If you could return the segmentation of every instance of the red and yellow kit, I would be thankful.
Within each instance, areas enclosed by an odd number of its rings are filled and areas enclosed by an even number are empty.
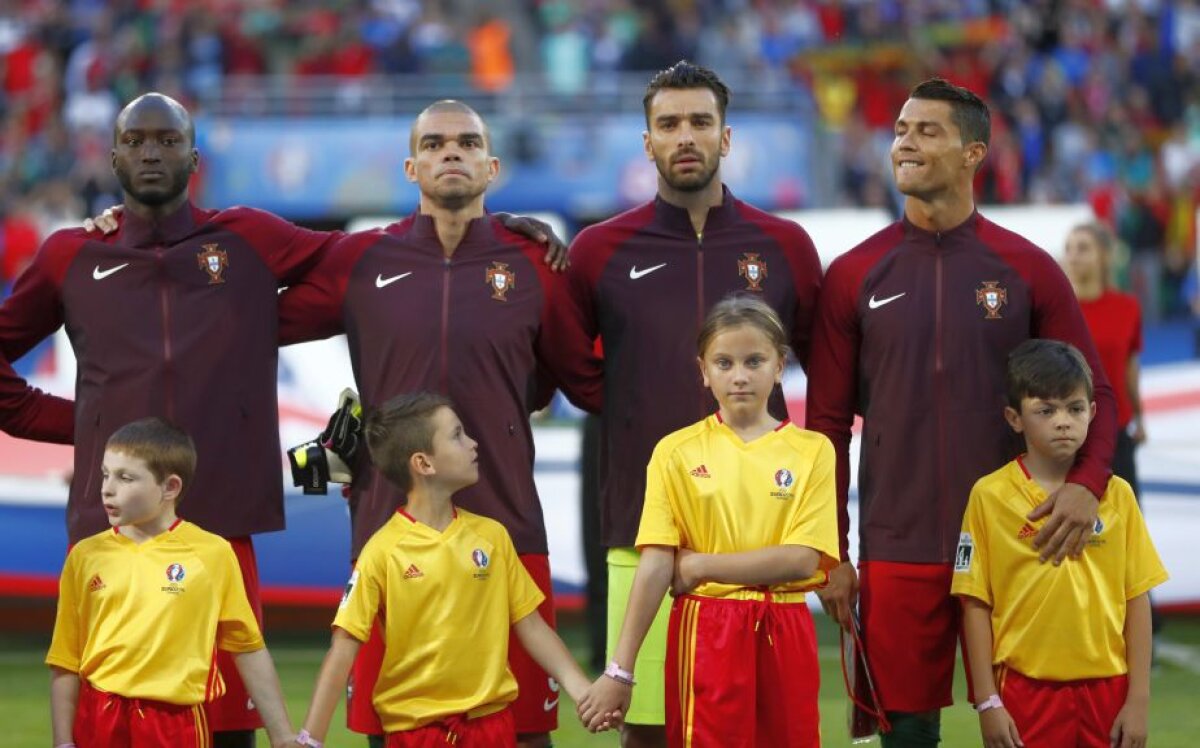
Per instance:
[[[1111,478],[1100,503],[1094,534],[1080,558],[1057,565],[1040,562],[1032,541],[1045,521],[1029,522],[1025,515],[1046,499],[1046,492],[1032,479],[1019,458],[976,482],[967,506],[955,560],[952,594],[976,598],[991,607],[993,658],[999,691],[1026,745],[1036,748],[1064,745],[1107,745],[1108,733],[1125,700],[1128,667],[1124,634],[1127,602],[1167,580],[1167,574],[1152,543],[1129,483],[1118,477]]]
[[[669,626],[667,664],[667,725],[672,746],[819,745],[819,720],[817,712],[819,673],[812,619],[804,600],[805,592],[822,585],[838,557],[833,448],[825,437],[785,424],[747,444],[715,415],[661,440],[647,470],[647,494],[636,545],[664,545],[708,553],[734,553],[781,545],[803,545],[821,553],[820,567],[812,577],[761,589],[707,582],[674,602]]]
[[[75,722],[76,742],[94,744],[98,735],[136,734],[147,737],[170,735],[172,745],[192,745],[190,734],[203,746],[209,729],[201,705],[213,702],[226,691],[215,657],[217,649],[235,653],[255,651],[265,646],[258,623],[247,599],[238,562],[229,542],[181,519],[168,531],[139,545],[112,529],[84,539],[70,551],[62,573],[56,623],[46,663],[78,674],[84,683]]]
[[[362,551],[333,625],[366,642],[377,619],[384,629],[385,653],[372,700],[387,733],[412,730],[432,723],[476,718],[500,712],[517,697],[517,684],[507,665],[510,626],[535,611],[544,598],[517,556],[510,537],[499,523],[457,508],[455,519],[440,533],[399,511],[372,537]]]
[[[1126,602],[1167,580],[1167,573],[1154,548],[1129,485],[1117,476],[1111,479],[1101,501],[1094,535],[1080,558],[1058,566],[1040,563],[1032,541],[1045,520],[1029,522],[1025,515],[1045,500],[1046,494],[1029,475],[1019,459],[980,479],[971,493],[960,538],[952,587],[952,594],[975,597],[991,607],[995,662],[1037,679],[1063,681],[1113,676],[1127,673],[1124,627]]]
[[[237,561],[227,541],[181,519],[169,531],[139,544],[111,529],[83,540],[70,551],[62,573],[56,623],[46,663],[76,673],[97,689],[129,698],[150,699],[184,706],[212,701],[225,690],[220,675],[213,665],[215,649],[246,653],[266,646],[246,597]]]

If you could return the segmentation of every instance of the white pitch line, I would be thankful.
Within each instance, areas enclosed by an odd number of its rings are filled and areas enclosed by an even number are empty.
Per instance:
[[[1160,641],[1155,644],[1155,656],[1174,665],[1192,672],[1200,675],[1200,649],[1191,646],[1169,641]]]

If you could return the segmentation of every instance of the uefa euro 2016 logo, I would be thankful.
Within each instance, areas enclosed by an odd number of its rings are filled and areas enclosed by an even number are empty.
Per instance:
[[[481,549],[477,548],[472,552],[472,560],[476,567],[483,569],[488,567],[489,562],[489,558],[485,552]]]
[[[178,582],[183,580],[185,576],[185,569],[181,564],[173,563],[166,568],[166,576],[170,582]]]
[[[790,471],[784,468],[777,471],[774,476],[775,483],[779,488],[784,489],[788,488],[792,485],[794,478]]]
[[[794,476],[787,468],[781,468],[775,472],[773,477],[778,490],[770,492],[771,497],[779,499],[789,499],[793,498],[793,492],[791,488],[794,482]]]
[[[473,550],[471,557],[473,564],[477,567],[477,571],[473,575],[475,579],[484,580],[490,578],[490,572],[488,568],[490,560],[485,551],[479,548]]]

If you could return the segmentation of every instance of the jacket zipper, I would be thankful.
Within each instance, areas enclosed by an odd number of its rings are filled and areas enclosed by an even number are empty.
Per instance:
[[[173,421],[175,417],[172,374],[173,360],[170,331],[170,318],[169,287],[166,276],[166,269],[164,265],[164,250],[160,247],[155,250],[158,264],[160,287],[160,303],[162,319],[164,399],[165,405],[164,409],[167,419]]]
[[[944,345],[943,314],[943,248],[941,244],[942,237],[939,232],[936,237],[935,278],[935,374],[937,425],[938,513],[938,542],[942,558],[946,558],[947,551],[945,542],[948,502],[948,482],[946,472],[946,447],[945,402],[944,381],[945,377],[943,349]]]
[[[451,272],[451,258],[445,257],[443,271],[444,275],[441,314],[440,343],[440,392],[444,395],[448,395],[448,322],[450,298]]]

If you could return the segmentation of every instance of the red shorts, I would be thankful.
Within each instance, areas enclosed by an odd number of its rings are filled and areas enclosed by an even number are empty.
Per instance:
[[[387,734],[386,748],[445,748],[451,744],[454,748],[516,748],[516,732],[513,715],[509,707],[501,711],[473,719],[459,717],[443,720],[412,730]]]
[[[915,713],[931,711],[951,705],[956,646],[960,637],[960,603],[950,594],[953,566],[948,564],[916,564],[880,561],[864,561],[859,564],[860,588],[860,612],[863,631],[863,645],[880,702],[885,711]]]
[[[214,732],[250,730],[262,727],[261,715],[254,708],[234,662],[233,654],[219,649],[216,658],[218,668],[225,685],[225,695],[206,705],[208,721]],[[262,626],[262,611],[259,579],[254,548],[250,537],[228,538],[238,560],[248,599],[260,627]]]
[[[665,678],[667,743],[673,748],[754,748],[761,746],[819,747],[820,743],[818,700],[820,673],[813,620],[806,603],[718,599],[689,595],[674,600],[669,619]]]
[[[210,748],[212,741],[204,709],[201,705],[183,706],[145,699],[131,699],[96,689],[82,680],[73,729],[73,739],[78,748],[132,748],[136,746],[169,746],[183,748]]]
[[[1006,709],[1012,717],[1025,748],[1110,748],[1110,731],[1126,699],[1129,681],[1126,675],[1103,678],[1060,682],[1039,680],[1027,677],[1011,669],[1002,668],[998,676],[999,690]]]
[[[547,675],[525,650],[514,633],[510,633],[509,650],[509,666],[518,684],[518,697],[510,706],[517,734],[548,733],[558,728],[557,712],[559,697],[559,684]],[[360,649],[352,670],[347,690],[347,726],[353,731],[364,734],[382,735],[384,730],[371,701],[383,659],[384,645],[381,626],[376,621],[370,637]],[[520,560],[546,598],[537,610],[552,629],[556,628],[555,613],[548,556],[544,554],[520,554]]]

